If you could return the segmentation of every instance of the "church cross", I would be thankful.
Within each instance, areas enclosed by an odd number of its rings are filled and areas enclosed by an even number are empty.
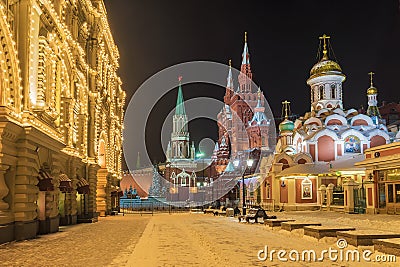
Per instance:
[[[376,73],[370,72],[368,73],[370,76],[371,87],[373,87],[373,75]]]
[[[330,39],[330,36],[328,36],[325,34],[324,34],[318,38],[321,40],[323,40],[323,58],[326,59],[327,59],[327,39]]]
[[[286,100],[282,102],[283,107],[285,111],[285,119],[289,118],[288,117],[289,107],[290,102]]]

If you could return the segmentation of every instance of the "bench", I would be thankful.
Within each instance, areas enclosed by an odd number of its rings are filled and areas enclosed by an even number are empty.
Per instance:
[[[118,209],[116,208],[112,208],[110,212],[110,215],[113,216],[118,215]]]
[[[271,219],[276,219],[276,216],[268,216],[264,209],[260,208],[252,208],[248,210],[248,214],[238,216],[239,223],[240,222],[241,222],[243,218],[248,224],[251,221],[249,220],[254,220],[256,224],[257,222],[258,224],[258,219],[261,218],[264,220]]]
[[[374,248],[374,249],[379,251],[383,253],[389,254],[391,255],[400,256],[400,238],[390,238],[388,239],[379,239],[373,240]]]
[[[290,231],[298,229],[301,229],[305,227],[306,226],[321,226],[321,223],[309,222],[282,222],[281,225],[281,229],[285,230]]]
[[[212,208],[212,206],[210,206],[206,209],[204,209],[204,214],[210,213],[214,213],[215,209]]]
[[[356,229],[353,227],[340,226],[336,227],[316,226],[305,226],[304,229],[304,235],[313,237],[317,239],[320,239],[324,237],[336,237],[338,231],[351,231]]]
[[[337,232],[337,238],[340,239],[344,239],[346,240],[348,244],[350,244],[354,246],[372,246],[373,244],[373,240],[376,239],[400,238],[400,233],[396,233],[384,231],[374,230],[356,230],[354,231],[350,231],[340,232],[342,231]]]
[[[265,221],[264,219],[264,224],[268,225],[270,227],[280,227],[281,225],[281,223],[286,222],[291,222],[296,220],[293,219],[266,219]]]
[[[219,210],[216,210],[213,212],[214,216],[222,215],[226,215],[226,208],[223,206],[221,206]]]
[[[190,213],[202,213],[202,210],[199,208],[192,208],[191,210],[190,208]]]

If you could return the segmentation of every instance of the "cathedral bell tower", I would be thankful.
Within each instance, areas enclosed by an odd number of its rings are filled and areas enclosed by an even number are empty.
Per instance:
[[[370,74],[370,86],[367,91],[368,103],[367,115],[372,119],[376,126],[377,125],[378,125],[381,118],[381,117],[378,106],[378,102],[377,98],[378,92],[377,88],[373,86],[373,77],[374,73],[370,71],[369,76]]]
[[[282,112],[284,112],[284,118],[285,118],[279,125],[280,138],[281,142],[283,148],[287,146],[292,146],[293,144],[293,137],[294,123],[290,120],[289,119],[290,106],[290,102],[286,100],[282,103]]]
[[[339,64],[328,57],[328,44],[331,49],[329,39],[330,41],[330,36],[324,35],[318,38],[322,41],[320,41],[320,47],[322,46],[322,58],[312,68],[310,72],[310,77],[307,81],[307,83],[311,88],[311,111],[318,111],[322,109],[334,109],[338,108],[343,109],[342,96],[342,84],[345,80],[346,76],[342,72],[342,70]]]

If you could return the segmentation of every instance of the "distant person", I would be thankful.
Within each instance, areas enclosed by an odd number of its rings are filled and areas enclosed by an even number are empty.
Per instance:
[[[236,206],[234,209],[234,216],[240,215],[240,209]]]

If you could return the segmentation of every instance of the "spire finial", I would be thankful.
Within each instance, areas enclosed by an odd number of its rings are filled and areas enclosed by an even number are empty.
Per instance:
[[[318,38],[321,40],[323,40],[323,58],[324,60],[328,59],[327,43],[327,41],[325,40],[330,39],[330,36],[328,36],[325,34],[324,34]]]
[[[177,100],[176,104],[175,115],[186,115],[185,111],[183,95],[182,90],[181,79],[182,81],[182,76],[178,76],[179,83],[178,90]]]
[[[229,66],[231,69],[232,64],[231,66],[231,58],[229,61]]]
[[[258,88],[258,100],[262,99],[261,98],[261,90],[259,86]]]
[[[372,72],[367,73],[370,75],[370,83],[371,83],[370,87],[373,87],[373,75],[376,73]]]
[[[283,107],[282,107],[285,113],[285,119],[288,119],[290,110],[290,102],[286,100],[282,102]]]
[[[245,36],[244,41],[247,42],[247,31],[245,31]]]

